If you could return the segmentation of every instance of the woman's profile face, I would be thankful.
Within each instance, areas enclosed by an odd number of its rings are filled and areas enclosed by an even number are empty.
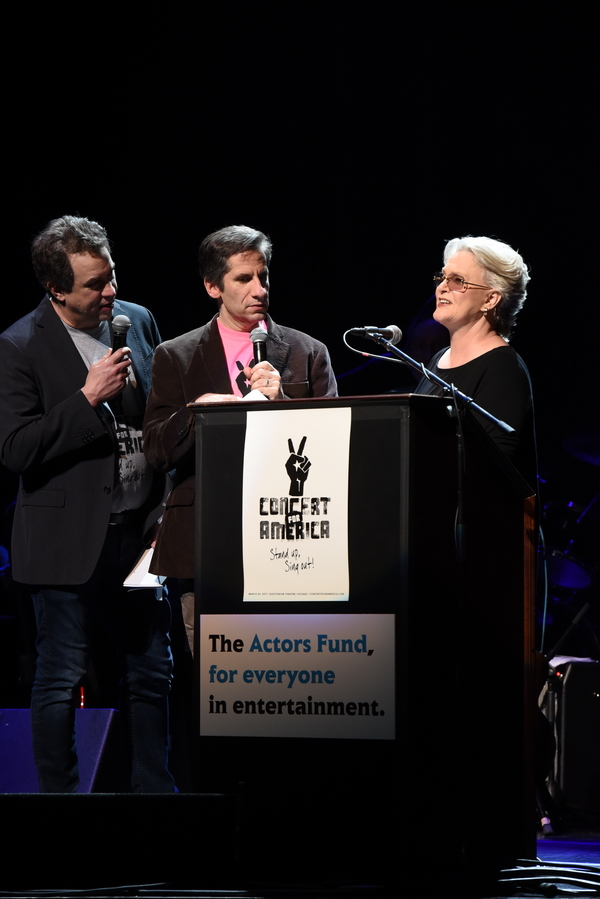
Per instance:
[[[486,285],[486,272],[479,264],[473,254],[467,250],[461,250],[451,257],[441,271],[448,278],[442,281],[436,289],[436,307],[433,318],[452,332],[459,328],[480,321],[485,302],[493,288],[480,286],[473,287],[468,285]]]

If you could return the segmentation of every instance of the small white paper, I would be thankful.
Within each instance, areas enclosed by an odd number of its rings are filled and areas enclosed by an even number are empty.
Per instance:
[[[267,397],[257,389],[253,389],[241,399],[245,402],[253,402],[268,401],[268,397]]]
[[[166,577],[156,575],[149,572],[149,568],[153,554],[153,548],[146,548],[123,583],[125,587],[143,589],[160,587],[164,584]]]

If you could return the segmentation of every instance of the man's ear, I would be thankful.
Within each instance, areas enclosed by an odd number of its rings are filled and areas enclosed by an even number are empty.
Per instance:
[[[64,296],[64,292],[59,290],[52,284],[49,281],[46,285],[46,289],[53,299],[60,303],[64,305],[65,301]]]
[[[207,292],[212,298],[218,301],[221,296],[221,289],[215,284],[211,282],[204,278],[204,285]]]

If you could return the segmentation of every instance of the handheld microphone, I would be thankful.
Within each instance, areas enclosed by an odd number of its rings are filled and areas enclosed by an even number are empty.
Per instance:
[[[117,315],[112,320],[112,352],[125,347],[127,343],[127,334],[132,324],[129,318],[124,315]],[[135,387],[138,385],[132,367],[127,370],[129,382]],[[124,360],[130,361],[129,356],[125,355]]]
[[[123,348],[127,343],[127,334],[131,326],[131,321],[126,315],[117,315],[112,320],[112,329],[113,333],[112,340],[112,349],[113,353],[118,349]]]
[[[262,327],[258,326],[250,332],[250,338],[253,344],[256,363],[267,361],[266,345],[267,337],[267,332]]]
[[[390,325],[386,328],[382,328],[374,326],[366,326],[362,328],[356,328],[350,329],[350,332],[362,336],[370,338],[376,336],[382,337],[394,345],[399,344],[402,339],[402,332],[398,326],[394,325]]]

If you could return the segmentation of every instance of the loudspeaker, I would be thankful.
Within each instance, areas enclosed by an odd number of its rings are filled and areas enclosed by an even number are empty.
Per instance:
[[[556,781],[560,789],[565,805],[574,811],[600,816],[600,678],[600,664],[596,662],[569,662],[558,668],[557,713],[556,723],[557,729]]]
[[[80,780],[79,793],[106,792],[107,769],[114,768],[114,757],[119,741],[117,735],[118,712],[113,709],[76,709],[76,722]],[[0,709],[0,793],[39,793],[37,775],[33,758],[30,716],[30,709]]]

